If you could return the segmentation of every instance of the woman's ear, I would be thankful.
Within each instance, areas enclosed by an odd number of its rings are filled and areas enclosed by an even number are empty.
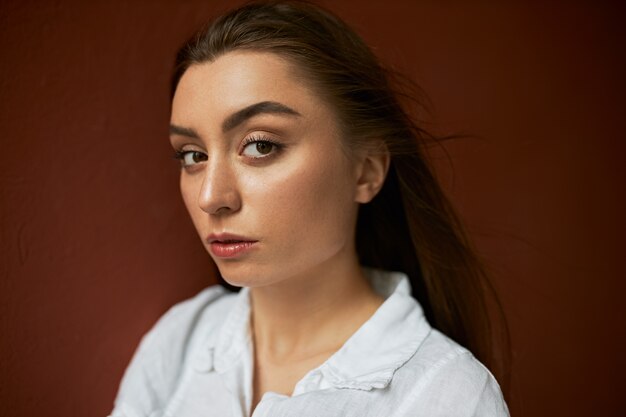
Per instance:
[[[376,146],[365,150],[359,161],[357,176],[357,180],[355,196],[355,201],[359,203],[368,203],[374,198],[383,186],[390,164],[390,157],[388,149],[384,143],[380,141],[380,146]]]

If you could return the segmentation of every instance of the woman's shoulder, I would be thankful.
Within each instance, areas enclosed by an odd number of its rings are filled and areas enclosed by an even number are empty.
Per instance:
[[[156,323],[149,332],[144,335],[122,380],[116,404],[132,404],[139,409],[153,409],[172,392],[191,352],[210,337],[216,337],[224,317],[232,307],[237,295],[220,286],[212,286],[203,290],[195,296],[171,307]]]
[[[423,400],[422,404],[431,406],[433,415],[444,410],[453,411],[457,407],[462,407],[457,411],[462,415],[508,416],[508,410],[499,385],[492,373],[468,350],[437,330],[433,328],[414,355],[399,371],[399,380],[411,385],[410,389],[416,397]]]
[[[471,370],[473,374],[482,374],[489,371],[473,356],[471,352],[435,328],[432,327],[427,337],[425,338],[413,357],[407,363],[408,367],[418,371],[422,375],[436,372],[441,368],[452,362],[456,363],[466,370]]]
[[[398,382],[409,385],[414,399],[419,401],[422,407],[426,407],[431,415],[454,415],[509,416],[508,410],[499,385],[492,373],[469,351],[436,329],[432,329],[415,354],[399,371]]]

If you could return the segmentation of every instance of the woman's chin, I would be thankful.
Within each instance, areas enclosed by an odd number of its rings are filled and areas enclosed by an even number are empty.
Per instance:
[[[272,281],[272,279],[268,277],[266,271],[257,265],[253,265],[242,263],[217,263],[221,277],[230,285],[238,287],[254,287],[266,285]]]

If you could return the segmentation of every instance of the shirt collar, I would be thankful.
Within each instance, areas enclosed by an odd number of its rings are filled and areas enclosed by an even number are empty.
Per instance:
[[[346,388],[366,390],[385,388],[391,381],[395,372],[411,358],[431,330],[418,303],[411,295],[411,287],[407,276],[404,273],[365,269],[375,291],[387,299],[378,309],[348,340],[343,346],[315,371],[319,371],[329,383],[337,388]],[[223,325],[216,338],[211,338],[208,348],[213,351],[213,366],[217,372],[223,373],[239,362],[242,355],[247,354],[251,347],[251,337],[249,325],[250,315],[249,288],[243,288],[236,297],[233,307],[226,317]]]
[[[413,356],[431,329],[424,316],[421,307],[411,295],[411,287],[407,276],[403,273],[374,270],[366,270],[375,290],[386,299],[370,319],[363,324],[343,346],[319,368],[334,387],[360,389],[385,388],[391,381],[395,372]]]

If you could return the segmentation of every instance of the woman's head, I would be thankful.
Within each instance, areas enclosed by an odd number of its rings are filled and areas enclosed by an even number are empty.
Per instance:
[[[339,142],[344,152],[351,160],[356,161],[366,153],[386,158],[390,153],[416,155],[420,158],[416,138],[419,131],[403,110],[389,84],[387,73],[360,37],[339,19],[318,7],[302,2],[268,2],[249,4],[218,18],[198,33],[178,52],[173,80],[173,92],[178,91],[180,82],[191,69],[219,61],[227,55],[245,56],[252,53],[273,55],[289,66],[291,80],[299,86],[303,86],[327,107],[332,116],[329,120],[337,125]],[[367,264],[371,255],[367,253],[377,243],[372,243],[378,233],[395,232],[395,228],[377,231],[360,220],[359,242],[371,241],[366,245],[359,244],[360,258]],[[361,218],[376,215],[377,210],[365,209]],[[397,194],[394,201],[382,202],[388,205],[402,205]],[[265,78],[267,87],[273,78],[270,72]]]
[[[217,56],[213,60],[191,65],[180,79],[172,103],[172,144],[183,159],[181,191],[196,228],[224,278],[231,284],[239,286],[263,286],[341,264],[347,260],[353,265],[355,260],[354,235],[358,204],[370,201],[383,184],[387,166],[386,154],[358,152],[349,158],[342,147],[342,134],[334,109],[306,82],[302,82],[294,63],[272,52],[252,50],[233,50]]]
[[[178,53],[173,80],[174,107],[181,89],[194,74],[220,61],[253,55],[282,63],[289,76],[290,85],[275,89],[273,94],[279,97],[301,89],[311,95],[311,103],[317,102],[329,115],[316,129],[333,126],[336,146],[341,148],[346,158],[332,167],[340,166],[347,175],[319,188],[321,194],[332,194],[338,190],[345,200],[345,190],[359,179],[351,170],[366,160],[375,161],[369,196],[361,201],[353,198],[340,207],[356,215],[356,248],[360,262],[365,265],[407,273],[412,283],[414,296],[419,300],[431,324],[469,348],[485,363],[493,363],[491,354],[492,336],[486,301],[491,291],[483,267],[473,251],[454,212],[434,178],[422,155],[421,147],[428,136],[410,118],[398,99],[407,91],[395,91],[389,75],[361,39],[337,17],[310,4],[298,2],[267,2],[247,5],[218,18],[197,34]],[[308,211],[304,216],[311,216],[312,223],[321,219]],[[213,96],[213,100],[220,105],[222,96]],[[290,195],[285,195],[285,204],[292,204]],[[272,71],[266,71],[268,84],[272,78]],[[376,181],[385,180],[382,189]],[[387,156],[390,160],[387,176]]]

